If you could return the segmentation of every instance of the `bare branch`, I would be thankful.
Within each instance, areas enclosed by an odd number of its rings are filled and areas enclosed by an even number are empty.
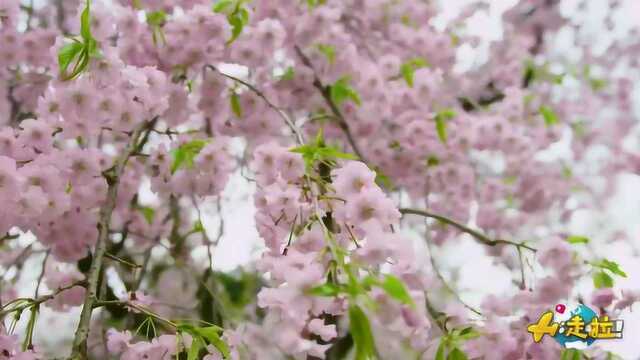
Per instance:
[[[461,231],[469,234],[482,243],[489,246],[506,245],[511,245],[519,248],[523,248],[534,252],[538,251],[536,249],[524,244],[502,239],[492,239],[486,235],[465,225],[445,216],[425,210],[408,208],[400,208],[399,210],[401,214],[412,214],[435,219],[443,223],[453,226]]]

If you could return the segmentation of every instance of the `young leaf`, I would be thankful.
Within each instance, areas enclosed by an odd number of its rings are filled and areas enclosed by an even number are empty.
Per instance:
[[[457,334],[457,338],[465,340],[473,339],[479,337],[480,333],[472,327],[467,327],[463,329]]]
[[[80,33],[81,37],[86,41],[84,42],[88,42],[93,39],[90,28],[90,0],[86,0],[86,5],[81,15],[81,24]]]
[[[435,355],[435,360],[445,360],[446,346],[446,341],[444,337],[441,339]]]
[[[539,109],[540,114],[543,116],[545,123],[547,126],[551,126],[556,124],[560,121],[556,113],[550,107],[542,105]]]
[[[411,297],[405,285],[401,280],[396,277],[392,275],[386,275],[383,282],[380,285],[383,290],[391,297],[400,302],[407,305],[414,305],[413,299]]]
[[[335,47],[329,44],[317,44],[316,46],[321,53],[325,56],[329,64],[332,65],[335,63],[336,56],[336,52]]]
[[[229,346],[221,339],[220,334],[222,330],[219,326],[210,326],[208,327],[194,328],[197,334],[214,346],[222,354],[224,358],[230,358],[230,353]]]
[[[148,224],[152,224],[154,217],[155,213],[155,209],[151,207],[145,206],[139,206],[138,205],[137,210],[141,212]]]
[[[468,358],[466,354],[461,350],[457,347],[456,347],[452,349],[452,351],[448,354],[447,359],[448,360],[467,360]]]
[[[435,120],[436,124],[436,129],[438,137],[443,144],[446,144],[448,136],[447,135],[446,121],[442,118],[437,116]]]
[[[232,28],[232,36],[227,42],[227,46],[237,39],[249,21],[249,13],[247,9],[243,7],[243,3],[248,0],[219,0],[213,7],[213,11],[217,13],[221,13],[226,15],[228,23]]]
[[[234,92],[231,96],[230,99],[230,104],[232,111],[238,118],[242,118],[242,108],[240,103],[239,96],[238,94]]]
[[[400,73],[407,83],[409,87],[413,87],[414,81],[414,74],[417,69],[429,66],[429,63],[423,58],[417,57],[409,60],[401,65],[400,69]]]
[[[356,351],[355,360],[367,360],[375,358],[376,353],[374,341],[368,318],[361,308],[357,305],[350,305],[349,310],[350,332],[355,343]]]
[[[602,260],[593,264],[595,266],[600,268],[605,269],[616,275],[627,278],[627,274],[620,268],[619,264],[613,261],[611,261],[607,259],[602,259]]]
[[[285,81],[289,81],[294,79],[295,75],[295,70],[293,67],[289,66],[284,72],[283,74],[279,76],[279,80]]]
[[[333,297],[338,295],[341,291],[340,287],[336,284],[332,283],[325,283],[325,284],[310,288],[307,292],[307,294],[316,296],[329,297]]]
[[[234,0],[219,0],[218,2],[214,4],[213,9],[214,12],[219,13],[225,13],[230,9],[234,2]]]
[[[171,151],[171,153],[173,160],[171,167],[171,174],[175,173],[179,168],[184,167],[188,168],[193,166],[193,162],[195,158],[206,145],[209,142],[205,140],[196,139],[181,145],[177,148]]]
[[[579,236],[573,235],[568,237],[567,237],[566,241],[572,244],[585,244],[589,242],[589,238],[583,236]]]
[[[307,0],[307,5],[311,8],[313,8],[326,3],[326,0]]]
[[[146,14],[146,20],[149,25],[156,26],[161,26],[165,23],[166,19],[166,14],[164,11],[160,10],[158,11],[150,12]]]
[[[205,347],[205,344],[202,338],[198,336],[192,336],[195,334],[191,334],[193,339],[191,345],[191,347],[189,348],[187,360],[195,360],[199,359],[199,353],[201,349]]]
[[[349,84],[349,77],[342,77],[330,86],[330,96],[332,101],[338,106],[339,106],[344,102],[348,100],[353,101],[357,106],[361,105],[361,100],[359,95],[356,90],[352,88]]]
[[[438,112],[435,117],[436,130],[438,137],[442,143],[446,145],[448,137],[447,130],[447,121],[448,121],[456,116],[456,112],[452,109],[447,108]]]
[[[580,360],[581,358],[581,354],[580,350],[574,349],[564,349],[562,352],[561,356],[561,360]]]
[[[59,69],[61,77],[65,77],[68,72],[68,69],[70,65],[75,59],[79,57],[84,47],[82,43],[77,41],[64,45],[58,52],[58,59]]]
[[[593,283],[596,289],[597,288],[609,288],[613,287],[614,281],[612,277],[603,271],[599,271],[593,274]]]

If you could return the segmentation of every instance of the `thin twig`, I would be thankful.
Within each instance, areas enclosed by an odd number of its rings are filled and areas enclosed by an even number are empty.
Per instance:
[[[37,281],[36,290],[35,288],[34,298],[37,298],[39,294],[39,290],[43,279],[44,277],[46,266],[51,250],[47,250],[44,257],[42,264],[41,271]]]
[[[54,298],[61,293],[72,288],[76,286],[85,286],[86,282],[84,281],[78,281],[57,289],[53,293],[32,299],[26,298],[15,299],[4,306],[0,312],[0,319],[2,319],[8,314],[15,312],[21,312],[31,307],[40,305],[45,302]],[[18,301],[23,302],[25,303],[14,307],[9,307]]]
[[[279,114],[279,115],[285,122],[295,136],[298,144],[303,144],[305,143],[303,135],[298,130],[295,125],[286,112],[276,105],[269,100],[264,93],[255,86],[244,80],[239,78],[232,75],[226,74],[217,69],[215,66],[208,64],[203,68],[209,69],[219,74],[235,81],[245,86],[254,93],[258,96],[263,99],[268,106]]]
[[[324,85],[321,81],[309,58],[304,54],[300,48],[296,44],[295,51],[301,59],[304,65],[311,69],[314,75],[314,80],[313,85],[320,93],[336,119],[338,120],[338,125],[345,135],[355,154],[365,163],[369,163],[358,146],[356,141],[350,129],[350,128],[337,104],[332,100],[330,88]]]
[[[443,223],[453,226],[461,231],[469,234],[482,243],[489,246],[506,245],[511,245],[519,248],[523,248],[535,252],[538,250],[525,244],[502,239],[492,239],[486,235],[465,225],[443,215],[437,214],[426,210],[407,208],[400,208],[399,210],[401,214],[412,214],[435,219]]]
[[[141,268],[142,266],[138,264],[130,262],[126,260],[111,254],[107,253],[105,253],[105,257],[112,260],[134,269]]]
[[[446,290],[455,296],[459,303],[469,310],[478,315],[482,317],[482,313],[480,311],[469,305],[464,301],[462,299],[458,293],[450,286],[440,271],[436,263],[435,259],[433,255],[433,249],[431,243],[431,239],[429,233],[429,227],[425,231],[425,240],[429,253],[429,257],[431,265],[436,275],[442,283]]]

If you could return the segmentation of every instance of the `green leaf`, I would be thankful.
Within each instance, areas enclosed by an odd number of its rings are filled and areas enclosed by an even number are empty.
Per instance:
[[[318,286],[313,287],[306,291],[307,294],[315,296],[328,297],[334,297],[341,293],[341,289],[342,290],[338,284],[330,283],[325,283],[325,284]]]
[[[445,360],[446,346],[446,341],[444,337],[442,337],[440,342],[435,355],[435,360]]]
[[[210,326],[206,327],[195,328],[195,330],[200,336],[206,340],[216,348],[222,354],[224,358],[230,358],[230,353],[229,346],[221,339],[220,334],[223,330],[217,326]]]
[[[179,168],[184,167],[189,168],[193,166],[193,162],[195,158],[200,152],[208,143],[206,140],[196,139],[181,145],[177,148],[171,151],[171,153],[173,160],[171,167],[171,174],[175,173]]]
[[[456,347],[452,349],[452,351],[448,354],[447,359],[448,360],[467,360],[468,358],[466,354],[461,350],[457,347]]]
[[[414,81],[414,74],[417,69],[430,66],[426,59],[420,57],[416,57],[409,60],[401,65],[400,69],[400,73],[407,83],[409,87],[413,87]]]
[[[73,60],[80,56],[84,46],[81,42],[75,41],[65,45],[58,51],[58,59],[59,69],[61,77],[65,77],[68,71],[68,69]]]
[[[145,206],[139,206],[138,205],[137,210],[141,212],[148,224],[152,224],[154,217],[155,213],[155,209],[151,207]]]
[[[239,8],[228,16],[228,21],[232,28],[232,37],[226,43],[229,44],[235,41],[243,31],[245,25],[248,24],[249,18],[249,12],[244,8]]]
[[[436,166],[440,164],[440,159],[437,157],[432,155],[427,158],[426,163],[427,167],[432,167]]]
[[[592,77],[589,81],[591,87],[594,91],[598,91],[601,90],[607,86],[607,81],[603,79],[593,78]]]
[[[599,271],[593,274],[593,283],[596,289],[597,288],[609,288],[613,287],[614,281],[612,277],[603,271]]]
[[[213,11],[217,13],[221,13],[226,15],[228,23],[232,28],[232,34],[231,38],[227,40],[227,46],[237,39],[249,21],[249,12],[243,5],[248,0],[221,0],[213,5]]]
[[[561,360],[580,360],[582,356],[581,355],[581,351],[576,349],[564,349],[562,352],[561,356]]]
[[[307,0],[307,5],[311,8],[313,8],[326,3],[326,0]]]
[[[230,104],[232,111],[238,118],[242,118],[242,108],[240,102],[239,95],[236,93],[234,91],[230,98]]]
[[[199,354],[200,350],[204,348],[205,344],[202,338],[198,336],[194,336],[194,334],[189,334],[192,335],[192,340],[191,347],[189,348],[187,360],[195,360],[199,359]]]
[[[572,244],[585,244],[589,242],[589,238],[583,236],[571,235],[566,238],[566,241]]]
[[[288,81],[293,80],[295,76],[295,70],[293,67],[289,66],[284,72],[283,74],[279,76],[279,80]]]
[[[194,224],[192,231],[195,233],[204,233],[205,231],[205,229],[201,221],[199,220],[197,220]]]
[[[545,123],[547,126],[551,126],[556,124],[560,121],[557,115],[554,111],[554,110],[547,106],[543,105],[539,108],[539,113],[543,116]]]
[[[218,2],[214,4],[213,9],[214,12],[219,13],[225,13],[230,9],[234,2],[234,0],[219,0]]]
[[[149,25],[154,26],[160,27],[161,26],[166,22],[166,14],[164,11],[160,10],[158,11],[150,12],[146,14],[146,20]]]
[[[457,333],[457,338],[464,340],[467,340],[476,338],[480,336],[480,334],[477,330],[472,327],[467,327],[461,330],[460,330],[458,334]]]
[[[627,278],[627,274],[620,268],[619,264],[613,261],[611,261],[607,259],[603,259],[598,262],[594,263],[593,265],[600,268],[605,269],[616,275]]]
[[[447,144],[447,135],[446,120],[440,117],[436,117],[435,121],[436,123],[436,129],[438,137],[443,144]]]
[[[372,169],[374,170],[376,174],[375,181],[378,185],[386,189],[394,189],[394,185],[390,177],[385,174],[382,170],[376,167],[376,168]]]
[[[316,46],[319,51],[325,56],[329,64],[332,65],[335,63],[336,56],[336,52],[335,47],[329,44],[317,44]]]
[[[383,290],[391,297],[400,302],[404,304],[410,305],[414,305],[413,299],[411,297],[404,283],[398,278],[392,275],[386,275],[384,279],[380,285]]]
[[[438,137],[442,143],[446,145],[448,137],[447,130],[447,122],[456,116],[456,112],[453,109],[447,108],[440,111],[436,114],[435,119],[436,129]]]
[[[354,341],[356,349],[355,360],[365,360],[374,359],[376,354],[374,339],[371,330],[369,321],[366,315],[358,305],[351,305],[349,308],[350,332]]]
[[[87,0],[86,5],[81,15],[81,23],[80,34],[83,39],[87,42],[93,39],[90,28],[90,5],[91,1]]]
[[[332,101],[338,106],[339,106],[344,102],[348,100],[353,101],[357,106],[361,105],[361,100],[359,95],[356,90],[352,88],[349,84],[349,77],[342,77],[330,86],[330,96]]]

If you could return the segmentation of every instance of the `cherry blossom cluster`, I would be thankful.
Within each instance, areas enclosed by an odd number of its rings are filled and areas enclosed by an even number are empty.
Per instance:
[[[495,41],[469,30],[474,18],[492,15],[489,1],[472,2],[451,19],[443,17],[437,2],[410,0],[213,0],[86,0],[33,2],[5,0],[0,5],[0,267],[0,359],[88,358],[161,359],[397,358],[442,359],[558,359],[566,353],[554,342],[534,343],[524,329],[542,312],[564,301],[584,301],[603,314],[619,314],[640,300],[638,290],[619,288],[615,281],[629,276],[610,254],[599,254],[594,246],[610,241],[633,251],[633,238],[622,228],[593,238],[568,231],[579,210],[597,212],[617,193],[619,176],[640,173],[640,158],[631,136],[637,132],[638,24],[621,38],[614,17],[623,15],[623,1],[609,0],[600,35],[588,30],[584,18],[591,5],[584,0],[569,14],[566,1],[520,0],[502,14],[502,36]],[[511,293],[486,295],[475,307],[469,304],[439,267],[438,252],[461,247],[469,238],[478,243],[496,267],[508,270],[514,285]],[[221,199],[237,190],[228,183],[237,174],[252,191],[253,221],[263,248],[258,260],[233,272],[218,271],[213,261],[221,239],[237,242],[249,240],[226,238]],[[41,348],[36,333],[41,304],[66,316],[81,309],[70,350]],[[34,293],[18,285],[25,271],[39,272]],[[595,347],[584,354],[596,359],[611,355]],[[572,50],[559,49],[555,41],[571,40]],[[606,52],[593,49],[594,41],[606,42]],[[206,211],[216,204],[217,214]]]

